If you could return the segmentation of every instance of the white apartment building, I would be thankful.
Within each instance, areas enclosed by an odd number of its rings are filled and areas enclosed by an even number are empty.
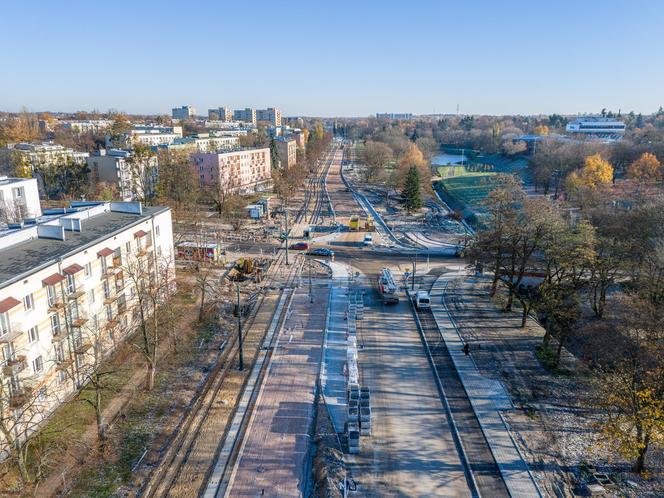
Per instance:
[[[215,109],[208,109],[208,119],[211,121],[215,121],[228,122],[233,120],[233,112],[230,108],[226,107],[219,107]]]
[[[297,161],[297,144],[295,139],[284,137],[276,137],[275,141],[279,158],[281,163],[281,168],[288,169],[294,166]]]
[[[214,187],[219,184],[223,185],[228,191],[243,193],[250,193],[262,190],[271,182],[271,168],[270,149],[266,148],[245,149],[228,152],[212,153],[195,153],[191,155],[192,163],[195,172],[198,176],[202,187]]]
[[[35,218],[41,216],[42,213],[40,204],[37,179],[33,178],[16,178],[0,176],[0,223],[16,223],[28,218]]]
[[[223,150],[230,150],[239,148],[240,145],[238,136],[216,136],[205,133],[199,134],[178,139],[169,145],[160,146],[160,148],[173,149],[180,149],[189,150],[197,152],[215,152]]]
[[[125,133],[119,137],[113,137],[109,134],[106,135],[105,144],[106,148],[117,147],[130,147],[134,145],[143,145],[151,147],[172,143],[183,136],[181,126],[136,125],[129,132]]]
[[[137,327],[139,311],[137,282],[164,283],[164,300],[174,289],[173,239],[170,207],[144,207],[139,203],[74,203],[71,208],[47,211],[35,224],[18,229],[0,231],[0,401],[5,419],[10,416],[16,425],[11,431],[19,436],[36,430],[35,422],[43,421],[54,409],[77,392],[86,383],[86,377],[99,359],[109,354]],[[0,453],[5,443],[0,435]]]
[[[181,107],[172,109],[172,118],[174,119],[183,120],[195,118],[196,114],[196,109],[192,106],[185,105]]]
[[[70,129],[73,133],[99,133],[108,129],[113,125],[114,121],[112,120],[78,120],[76,121],[60,121],[59,125],[66,129]]]
[[[120,198],[125,201],[140,199],[147,195],[152,195],[156,186],[158,175],[158,160],[156,156],[152,156],[139,164],[132,161],[132,151],[120,149],[111,149],[107,151],[102,149],[86,160],[94,182],[104,182],[116,186]]]
[[[235,121],[239,121],[247,123],[251,123],[252,125],[256,125],[256,110],[251,108],[246,108],[242,110],[235,110],[233,114],[233,118]]]
[[[412,120],[414,114],[410,113],[377,113],[376,118],[380,120]]]
[[[272,126],[280,127],[282,123],[281,112],[279,109],[273,108],[269,108],[263,109],[256,110],[256,122],[262,122],[267,123]]]

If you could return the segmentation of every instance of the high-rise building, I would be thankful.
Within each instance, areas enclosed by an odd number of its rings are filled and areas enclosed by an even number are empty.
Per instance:
[[[172,119],[184,120],[194,118],[196,115],[196,109],[192,106],[185,105],[181,107],[172,109]]]
[[[233,112],[230,108],[224,107],[220,107],[215,109],[208,109],[208,119],[211,121],[220,121],[225,122],[232,121],[233,117]]]
[[[282,123],[281,112],[279,109],[273,108],[269,108],[265,109],[260,109],[256,111],[256,122],[263,122],[275,127],[281,126]]]
[[[248,123],[255,125],[256,123],[256,110],[251,108],[246,108],[241,110],[235,110],[233,114],[233,119],[236,121],[240,121]]]

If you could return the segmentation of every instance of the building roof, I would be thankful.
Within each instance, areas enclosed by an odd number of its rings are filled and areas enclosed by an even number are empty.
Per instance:
[[[142,214],[116,211],[107,211],[82,220],[82,231],[65,231],[65,240],[58,240],[46,238],[34,238],[0,249],[0,289],[41,269],[58,262],[61,258],[65,258],[99,242],[110,239],[119,232],[123,231],[169,209],[168,207],[142,207]]]

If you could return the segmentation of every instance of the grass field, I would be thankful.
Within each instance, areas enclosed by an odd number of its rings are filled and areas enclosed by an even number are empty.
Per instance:
[[[466,206],[471,207],[474,211],[481,210],[482,201],[484,200],[489,192],[497,186],[496,175],[490,172],[474,172],[444,179],[441,182],[449,196],[453,198],[456,202]]]

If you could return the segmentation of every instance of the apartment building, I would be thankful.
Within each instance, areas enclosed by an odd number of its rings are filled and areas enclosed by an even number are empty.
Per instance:
[[[0,176],[0,223],[17,223],[29,218],[35,218],[41,216],[42,213],[40,204],[37,179],[33,178],[15,178],[4,176]]]
[[[68,129],[75,133],[100,133],[110,128],[114,122],[113,120],[79,120],[75,121],[60,121],[59,125],[66,129]]]
[[[280,127],[282,123],[281,112],[279,109],[273,108],[268,108],[266,109],[262,109],[256,110],[256,121],[269,124],[271,126]]]
[[[297,158],[297,144],[295,139],[287,137],[276,137],[275,140],[277,151],[281,164],[281,168],[288,169],[296,164]]]
[[[376,118],[380,120],[397,120],[401,121],[406,120],[412,120],[414,114],[410,113],[377,113]]]
[[[195,118],[196,114],[196,109],[192,106],[185,105],[178,108],[172,108],[172,119],[184,120],[191,119]]]
[[[215,109],[208,109],[208,119],[211,121],[217,121],[228,122],[233,120],[233,112],[230,108],[226,107],[219,107]]]
[[[239,121],[247,123],[251,123],[252,125],[256,125],[257,120],[256,115],[256,110],[251,108],[246,108],[242,110],[235,110],[233,114],[233,118],[235,121]]]
[[[215,136],[208,133],[201,133],[196,135],[190,136],[175,140],[172,144],[168,145],[160,146],[160,148],[164,148],[168,150],[177,149],[189,150],[199,152],[216,152],[222,150],[230,150],[240,148],[239,136]]]
[[[33,168],[37,165],[42,164],[53,164],[71,162],[78,164],[84,164],[89,154],[86,152],[80,152],[64,146],[50,142],[36,144],[30,143],[23,143],[9,144],[4,148],[0,150],[0,163],[3,170],[7,173],[13,172],[15,164],[24,164]]]
[[[120,198],[125,201],[137,200],[153,194],[156,187],[158,176],[158,160],[155,155],[139,162],[133,161],[132,151],[121,149],[113,149],[107,150],[101,149],[86,160],[93,182],[104,182],[116,186]]]
[[[170,207],[144,207],[139,203],[107,202],[103,203],[75,203],[70,208],[46,211],[35,224],[12,230],[0,231],[0,397],[3,413],[11,413],[16,422],[13,432],[30,431],[61,403],[75,394],[86,382],[87,376],[97,363],[136,329],[141,309],[138,296],[147,286],[137,287],[137,283],[149,281],[151,287],[163,284],[161,298],[166,299],[174,289],[173,239]],[[0,452],[5,443],[0,435]]]
[[[288,135],[295,140],[298,149],[305,149],[306,145],[306,135],[304,131],[300,129],[293,129]]]
[[[199,176],[201,187],[212,187],[218,185],[224,185],[230,192],[249,193],[262,190],[271,182],[271,168],[270,149],[266,148],[248,149],[216,153],[195,153],[191,155],[192,163],[195,173]]]
[[[130,147],[136,145],[143,145],[151,147],[173,143],[174,141],[183,137],[182,126],[135,125],[131,130],[117,137],[113,137],[109,134],[106,135],[105,144],[106,148],[117,148]]]

